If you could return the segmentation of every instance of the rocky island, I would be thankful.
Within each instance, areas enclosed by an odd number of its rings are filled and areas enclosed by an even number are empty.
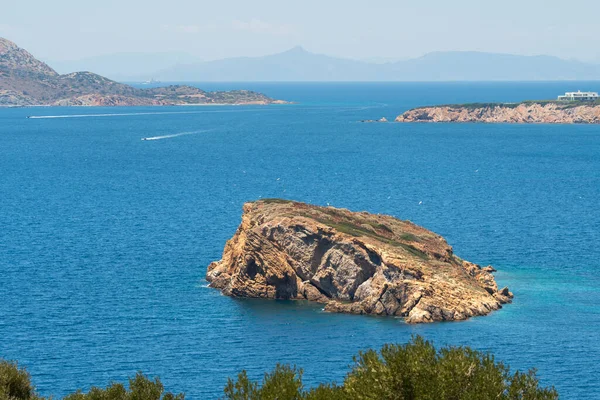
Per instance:
[[[490,313],[511,301],[513,294],[506,288],[499,290],[492,274],[493,267],[485,267],[460,259],[442,237],[408,221],[402,221],[393,217],[312,205],[280,199],[266,199],[244,204],[241,225],[225,246],[222,259],[208,266],[206,277],[211,286],[230,296],[272,299],[303,299],[323,303],[326,311],[365,314],[397,316],[409,323],[461,320]]]
[[[28,52],[7,39],[0,38],[0,106],[29,106],[36,105],[59,106],[125,106],[166,105],[251,104],[262,105],[286,102],[273,99],[263,94],[246,90],[238,90],[223,92],[208,92],[194,87],[182,85],[143,89],[116,82],[91,72],[77,72],[61,75],[46,64],[38,60]]]
[[[579,123],[586,124],[600,124],[600,102],[546,101],[528,101],[520,103],[480,103],[457,105],[445,105],[426,107],[421,107],[409,110],[396,118],[395,122],[473,122],[496,123],[546,123],[569,124]]]

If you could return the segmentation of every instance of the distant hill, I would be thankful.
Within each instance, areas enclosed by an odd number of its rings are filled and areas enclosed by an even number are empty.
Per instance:
[[[377,80],[380,69],[378,65],[360,61],[332,57],[311,53],[300,47],[296,47],[282,53],[260,57],[239,57],[199,63],[178,65],[155,73],[157,79],[164,81],[343,81],[366,80]]]
[[[260,57],[229,58],[215,61],[177,65],[152,74],[161,81],[513,81],[552,80],[600,80],[600,65],[562,59],[550,56],[525,56],[476,52],[440,52],[430,53],[418,58],[386,63],[377,63],[338,58],[311,53],[298,46],[286,52]]]
[[[169,52],[164,53],[120,53],[97,56],[74,60],[58,61],[46,60],[47,64],[51,65],[56,71],[62,74],[78,71],[93,71],[114,80],[121,81],[143,81],[153,79],[156,72],[173,66],[179,64],[197,63],[201,61],[196,57],[185,53]]]
[[[174,86],[146,89],[140,89],[108,79],[92,72],[77,72],[61,75],[26,51],[7,39],[0,38],[0,106],[55,105],[67,106],[74,105],[100,106],[206,104],[268,104],[276,101],[260,93],[243,90],[224,92],[206,92],[198,88],[187,86]]]

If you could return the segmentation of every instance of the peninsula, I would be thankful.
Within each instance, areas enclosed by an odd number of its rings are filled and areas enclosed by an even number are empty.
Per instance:
[[[182,85],[142,89],[116,82],[91,72],[77,72],[60,75],[46,64],[38,60],[28,52],[7,39],[0,38],[0,106],[31,106],[35,105],[58,106],[122,106],[167,105],[251,104],[262,105],[286,102],[273,99],[263,94],[246,90],[238,90],[222,92],[208,92],[194,87]]]
[[[273,299],[303,299],[323,303],[326,311],[350,313],[397,316],[409,323],[461,320],[490,313],[511,301],[513,294],[506,288],[499,290],[492,274],[496,270],[459,259],[442,237],[410,222],[399,220],[393,217],[312,205],[280,199],[266,199],[244,204],[242,221],[235,234],[227,243],[221,260],[210,264],[205,275],[211,287],[220,289],[228,296]]]
[[[415,108],[407,111],[395,119],[396,122],[472,122],[495,123],[540,123],[563,124],[600,124],[600,101],[558,100],[554,101],[529,101],[518,103],[480,103],[452,105],[444,105]]]

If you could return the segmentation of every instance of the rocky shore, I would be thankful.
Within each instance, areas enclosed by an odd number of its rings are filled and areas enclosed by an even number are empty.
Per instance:
[[[402,221],[390,216],[370,214],[277,199],[270,199],[245,204],[241,223],[232,239],[226,243],[222,259],[208,266],[206,277],[211,286],[230,296],[275,299],[306,299],[324,304],[327,311],[361,314],[386,315],[404,318],[409,323],[461,320],[490,313],[511,301],[513,294],[506,288],[499,290],[492,274],[493,267],[484,268],[455,256],[452,249],[442,237],[408,221]]]
[[[415,108],[404,113],[396,118],[395,122],[473,122],[496,123],[538,123],[571,124],[579,123],[584,124],[600,124],[600,105],[595,103],[590,104],[566,102],[547,101],[545,102],[526,102],[518,104],[476,104],[436,106]]]

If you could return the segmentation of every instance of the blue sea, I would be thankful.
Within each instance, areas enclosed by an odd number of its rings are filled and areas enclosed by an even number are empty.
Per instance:
[[[256,380],[279,362],[302,366],[306,385],[342,380],[356,352],[392,342],[405,343],[416,333],[441,345],[467,345],[490,352],[516,370],[536,367],[543,384],[556,386],[563,399],[600,399],[600,126],[570,125],[450,124],[363,124],[362,119],[392,118],[414,106],[443,103],[513,101],[553,97],[568,90],[600,90],[600,82],[533,83],[255,83],[197,84],[208,90],[246,88],[296,103],[290,105],[252,106],[0,109],[0,357],[17,360],[28,369],[41,394],[62,396],[79,388],[124,381],[139,370],[161,378],[168,390],[186,393],[189,399],[219,398],[227,379],[244,369]],[[461,258],[497,268],[497,281],[515,293],[514,303],[490,315],[463,322],[408,325],[398,319],[324,313],[321,306],[302,302],[233,299],[207,287],[204,278],[207,264],[220,258],[225,243],[240,223],[242,203],[263,197],[280,197],[312,203],[387,214],[412,221],[444,236]]]

